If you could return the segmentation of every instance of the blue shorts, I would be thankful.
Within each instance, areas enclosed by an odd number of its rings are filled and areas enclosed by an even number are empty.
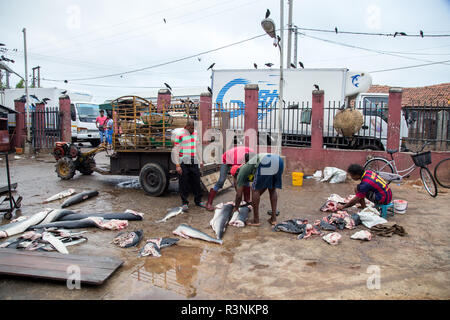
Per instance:
[[[282,189],[282,176],[284,168],[284,163],[282,159],[277,155],[273,154],[269,154],[262,159],[260,164],[257,169],[252,186],[253,190],[262,190],[267,188],[271,189],[275,188]]]

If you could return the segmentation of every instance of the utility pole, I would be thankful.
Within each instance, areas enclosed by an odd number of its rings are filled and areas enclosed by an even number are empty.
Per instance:
[[[290,63],[291,65],[292,60],[291,57],[292,37],[292,18],[293,0],[288,0],[289,11],[288,12],[288,40],[287,59],[287,68],[291,68]]]
[[[6,71],[6,89],[10,89],[10,72],[8,71]]]
[[[24,40],[24,48],[25,70],[25,85],[26,105],[25,104],[26,112],[26,117],[27,137],[26,142],[25,151],[29,156],[31,153],[31,142],[30,121],[30,116],[29,107],[30,109],[28,90],[28,81],[27,56],[26,35],[26,28],[23,28]]]
[[[298,63],[297,56],[297,51],[298,41],[298,37],[297,26],[294,26],[294,63],[297,67],[297,61]]]

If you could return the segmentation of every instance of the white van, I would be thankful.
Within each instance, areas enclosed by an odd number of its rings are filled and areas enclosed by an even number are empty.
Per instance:
[[[96,119],[99,115],[99,105],[89,102],[75,101],[71,102],[71,128],[72,142],[90,142],[93,147],[99,146],[100,142],[100,138],[99,131],[96,125]]]

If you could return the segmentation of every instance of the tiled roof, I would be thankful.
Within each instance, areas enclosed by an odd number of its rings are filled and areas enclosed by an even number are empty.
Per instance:
[[[424,105],[429,105],[450,106],[450,83],[443,83],[440,84],[422,87],[409,87],[403,88],[402,99],[402,106],[410,106],[415,105],[419,106]],[[390,86],[378,85],[373,85],[369,88],[368,92],[373,93],[389,93]]]

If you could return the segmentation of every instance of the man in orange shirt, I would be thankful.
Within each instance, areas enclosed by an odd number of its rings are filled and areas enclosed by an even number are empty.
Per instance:
[[[107,118],[104,114],[104,110],[100,110],[100,117],[99,115],[96,119],[96,125],[99,131],[100,138],[100,142],[102,143],[105,141],[106,143],[105,126],[105,122],[107,119]]]

